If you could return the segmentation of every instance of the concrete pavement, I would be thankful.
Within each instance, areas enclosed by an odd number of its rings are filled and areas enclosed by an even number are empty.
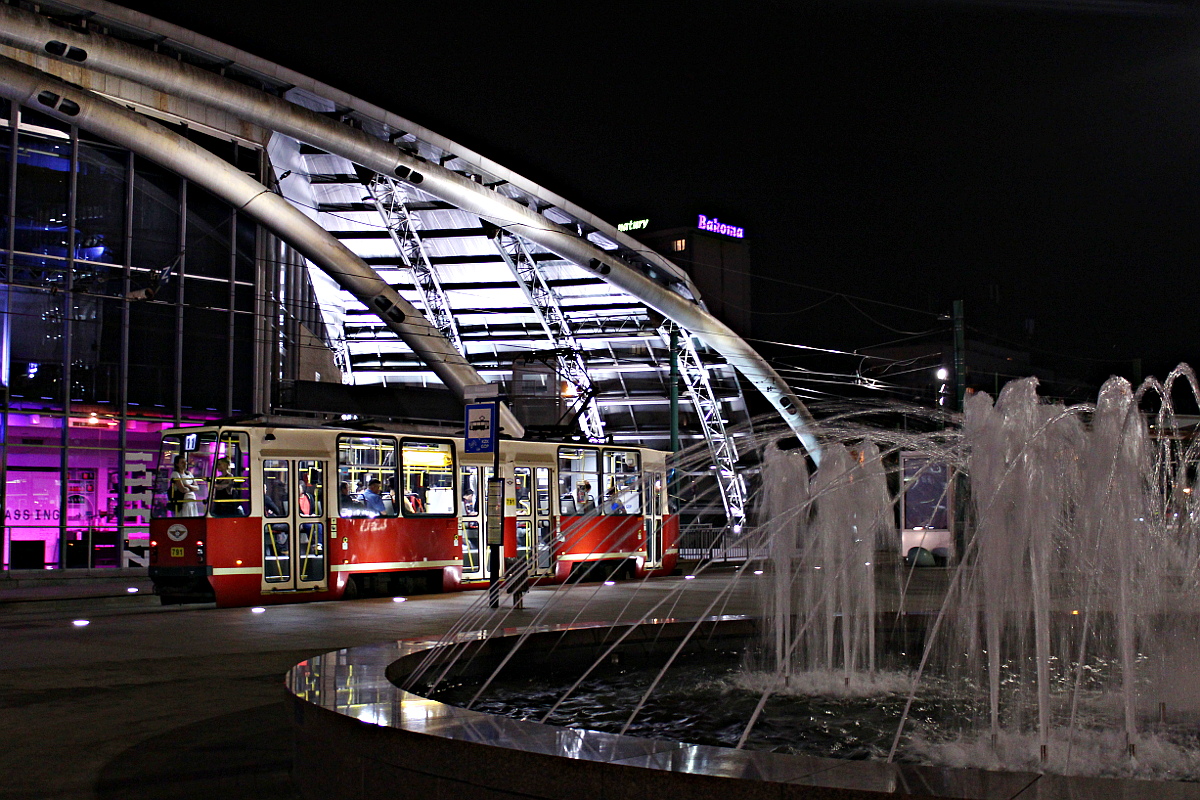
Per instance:
[[[0,604],[0,776],[0,800],[88,798],[204,798],[298,798],[290,779],[291,733],[282,702],[282,676],[289,667],[311,655],[353,645],[442,632],[483,599],[480,592],[414,597],[400,604],[384,599],[275,606],[258,615],[247,609],[148,605],[142,597],[115,604],[73,597],[65,607],[50,601]],[[631,618],[670,596],[685,583],[682,578],[665,578],[642,585],[630,583],[535,589],[526,597],[524,612],[501,608],[502,615],[478,623],[525,625],[545,611],[545,622]],[[690,582],[679,600],[669,600],[654,615],[688,617],[704,614],[726,581],[702,577]],[[754,593],[748,583],[714,608],[729,613],[751,613]],[[89,619],[87,627],[73,626],[74,619]]]
[[[162,606],[147,592],[127,593],[136,575],[78,586],[38,584],[0,596],[0,776],[0,800],[99,800],[299,798],[291,779],[291,729],[284,713],[282,676],[293,665],[314,654],[362,644],[445,632],[467,612],[474,616],[467,628],[639,618],[653,607],[655,617],[692,618],[712,613],[757,613],[756,578],[749,574],[727,593],[729,570],[688,580],[678,576],[650,581],[532,589],[521,612],[504,605],[495,615],[487,609],[483,591],[415,597],[402,602],[380,599],[273,606],[258,615],[249,609],[220,609],[210,606]],[[937,607],[947,575],[943,570],[918,570],[909,596],[918,606]],[[880,610],[897,607],[895,579],[882,576]],[[88,619],[88,626],[75,627],[76,619]]]

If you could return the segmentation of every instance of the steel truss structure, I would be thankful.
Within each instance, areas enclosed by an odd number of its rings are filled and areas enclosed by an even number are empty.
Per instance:
[[[660,329],[663,339],[670,341],[673,327],[678,333],[679,346],[677,353],[679,372],[696,413],[714,465],[715,475],[726,516],[731,527],[735,532],[740,531],[746,520],[747,491],[744,479],[737,469],[738,454],[735,442],[727,429],[720,400],[713,391],[708,369],[702,360],[689,332],[667,320]]]
[[[497,228],[495,239],[497,250],[518,281],[531,307],[537,315],[556,352],[555,358],[560,376],[574,387],[576,395],[585,399],[585,405],[578,419],[582,432],[591,441],[604,441],[604,426],[596,405],[592,400],[594,391],[581,348],[574,335],[563,311],[559,296],[549,285],[531,254],[529,244],[519,236]]]
[[[394,178],[376,174],[364,184],[382,219],[404,264],[407,268],[420,295],[426,317],[451,343],[461,354],[464,349],[451,306],[432,266],[419,234],[420,221],[407,207],[405,184]]]

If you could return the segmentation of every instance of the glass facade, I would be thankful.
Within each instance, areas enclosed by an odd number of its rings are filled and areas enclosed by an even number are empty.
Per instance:
[[[272,374],[279,364],[262,364],[265,349],[255,342],[256,318],[278,294],[260,257],[263,236],[254,222],[206,191],[146,159],[31,110],[0,102],[0,259],[0,376],[3,404],[0,410],[0,465],[4,522],[0,567],[7,569],[143,566],[161,430],[166,427],[264,411],[259,375]],[[256,177],[263,172],[264,157],[259,149],[178,126],[176,131]]]

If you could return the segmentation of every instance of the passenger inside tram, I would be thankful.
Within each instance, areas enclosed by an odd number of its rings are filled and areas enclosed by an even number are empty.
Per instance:
[[[575,513],[580,514],[587,514],[595,511],[596,505],[594,496],[590,494],[591,488],[591,484],[587,481],[582,481],[577,484],[575,492]]]
[[[342,481],[339,486],[339,511],[341,516],[353,517],[354,516],[362,516],[365,509],[364,503],[355,498],[351,490],[351,485],[349,481]]]
[[[287,515],[287,489],[277,477],[267,476],[263,499],[265,516],[270,517],[282,517]]]
[[[244,479],[239,478],[235,475],[229,459],[224,457],[217,460],[215,467],[214,478],[212,486],[212,515],[217,516],[245,516],[246,512],[243,502],[243,493]]]
[[[181,455],[175,458],[172,472],[170,476],[170,493],[169,498],[170,506],[174,516],[185,517],[197,517],[203,515],[203,503],[199,501],[198,496],[202,489],[205,480],[194,476],[185,456]]]
[[[610,515],[626,515],[626,509],[618,491],[615,486],[610,486],[606,495],[604,507],[604,513]]]
[[[369,481],[367,488],[362,494],[362,500],[364,508],[368,511],[368,516],[380,516],[387,513],[383,498],[381,493],[382,489],[382,482],[376,478]]]

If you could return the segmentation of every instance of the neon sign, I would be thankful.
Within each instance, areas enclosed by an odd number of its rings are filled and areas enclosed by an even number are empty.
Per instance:
[[[649,219],[643,219],[639,220],[631,220],[626,222],[620,223],[616,226],[618,231],[625,232],[644,229],[648,227]]]
[[[699,215],[698,220],[697,227],[702,230],[739,239],[745,236],[744,228],[734,226],[721,223],[715,217],[710,219],[703,215]]]

